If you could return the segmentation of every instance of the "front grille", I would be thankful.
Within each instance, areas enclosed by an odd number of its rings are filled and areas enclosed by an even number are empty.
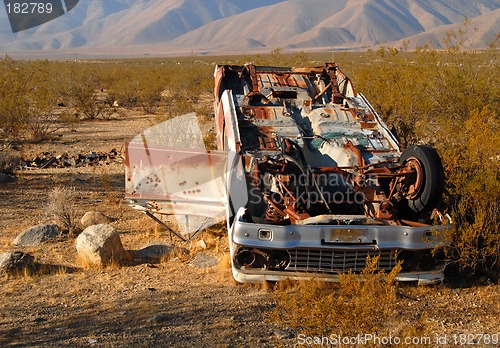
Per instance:
[[[392,259],[393,251],[389,250],[368,251],[364,250],[346,250],[312,249],[295,249],[289,250],[290,256],[290,263],[286,270],[291,271],[321,272],[332,273],[361,272],[366,266],[366,261],[368,256],[372,257],[379,257],[377,269],[380,270],[390,271],[397,263]]]

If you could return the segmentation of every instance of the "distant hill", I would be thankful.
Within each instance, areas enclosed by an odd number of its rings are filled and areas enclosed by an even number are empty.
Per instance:
[[[447,31],[451,29],[457,30],[462,26],[465,18],[471,18],[471,39],[468,43],[471,48],[484,48],[500,31],[500,0],[251,0],[81,0],[76,7],[65,15],[38,27],[15,34],[11,32],[4,6],[0,10],[0,53],[69,53],[125,55],[202,53],[236,53],[258,51],[269,52],[278,46],[287,50],[359,49],[386,44],[397,44],[404,40],[410,41],[410,48],[418,44],[430,43],[434,48],[440,48]]]

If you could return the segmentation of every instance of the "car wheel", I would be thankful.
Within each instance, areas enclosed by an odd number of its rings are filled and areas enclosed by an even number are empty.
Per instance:
[[[405,177],[402,183],[402,191],[408,207],[414,212],[421,213],[432,211],[440,201],[444,190],[444,172],[440,157],[434,149],[428,146],[418,145],[414,145],[404,150],[398,162],[408,169],[410,169],[412,174]]]

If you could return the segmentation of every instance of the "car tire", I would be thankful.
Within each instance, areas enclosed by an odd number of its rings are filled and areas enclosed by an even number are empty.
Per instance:
[[[444,189],[445,177],[441,160],[435,149],[431,147],[422,145],[414,145],[404,150],[398,162],[404,166],[409,166],[418,167],[419,174],[417,177],[415,185],[418,188],[413,192],[405,197],[407,206],[415,213],[425,213],[433,210],[441,200]]]

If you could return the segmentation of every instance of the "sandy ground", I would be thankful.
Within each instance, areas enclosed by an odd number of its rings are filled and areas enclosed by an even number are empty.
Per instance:
[[[145,216],[128,207],[123,199],[124,173],[123,163],[117,162],[89,167],[17,171],[17,181],[0,185],[0,252],[18,250],[31,253],[47,270],[40,275],[0,279],[0,347],[63,347],[71,346],[122,347],[251,347],[296,346],[300,343],[293,334],[281,331],[268,318],[267,312],[273,308],[273,291],[262,285],[237,285],[232,280],[228,266],[228,249],[224,226],[218,226],[203,234],[192,244],[171,240],[169,234]],[[111,267],[101,270],[83,268],[76,256],[75,238],[67,236],[33,248],[15,248],[11,241],[25,229],[46,221],[44,214],[48,192],[55,186],[75,187],[78,193],[76,209],[81,215],[88,210],[100,211],[116,219],[112,224],[120,233],[125,249],[138,249],[150,243],[174,244],[190,250],[190,255],[182,255],[158,264],[143,264],[125,267]],[[397,317],[391,319],[402,325],[411,325],[425,313],[435,329],[431,346],[455,346],[461,334],[474,335],[474,346],[499,346],[491,340],[489,345],[478,335],[500,335],[500,285],[481,281],[452,278],[442,285],[431,287],[404,286],[399,291]],[[82,122],[75,131],[64,130],[52,141],[36,144],[21,144],[20,152],[27,156],[47,151],[53,153],[78,153],[123,151],[125,143],[137,133],[155,123],[155,117],[132,112],[113,120]],[[208,249],[195,246],[199,239],[203,239]],[[446,344],[438,345],[437,336],[446,338]]]

